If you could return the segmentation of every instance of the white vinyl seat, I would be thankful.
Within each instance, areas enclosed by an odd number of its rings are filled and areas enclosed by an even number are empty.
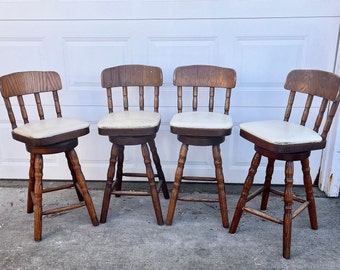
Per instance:
[[[297,124],[290,122],[279,120],[270,120],[268,121],[258,121],[242,123],[240,125],[240,130],[248,133],[262,140],[272,144],[281,145],[289,145],[322,142],[322,137],[318,133],[308,127]]]
[[[13,133],[14,133],[23,137],[36,139],[40,139],[49,138],[63,134],[72,132],[76,131],[80,129],[89,128],[89,123],[81,120],[68,118],[64,118],[45,119],[37,121],[30,121],[32,122],[17,127],[17,128],[13,129]]]
[[[201,129],[209,131],[211,129],[216,129],[220,131],[223,135],[228,135],[228,131],[232,128],[233,124],[232,117],[229,115],[211,112],[200,112],[194,111],[196,112],[184,112],[175,114],[172,118],[170,122],[170,126],[176,128]]]
[[[129,132],[130,129],[146,129],[151,134],[157,131],[160,124],[161,120],[160,114],[158,112],[144,111],[117,111],[119,112],[110,113],[105,116],[99,121],[97,125],[99,129],[103,130],[107,129],[110,133],[114,130],[123,134],[121,135],[126,135],[126,132]]]

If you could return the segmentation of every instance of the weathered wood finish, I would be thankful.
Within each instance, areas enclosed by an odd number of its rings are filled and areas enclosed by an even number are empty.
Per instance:
[[[59,90],[62,88],[61,80],[59,74],[55,72],[51,71],[47,72],[33,71],[27,72],[18,72],[3,76],[0,79],[1,89],[1,93],[5,101],[6,106],[11,124],[13,129],[17,127],[15,116],[11,106],[10,97],[17,97],[18,102],[24,123],[28,123],[29,121],[25,105],[23,95],[34,94],[36,102],[38,114],[41,120],[44,119],[44,115],[43,108],[41,102],[39,93],[52,91],[55,108],[58,117],[62,117],[61,112],[59,100],[57,92]]]
[[[113,112],[112,88],[117,87],[121,87],[123,96],[123,107],[126,112],[129,108],[129,104],[128,87],[135,86],[139,86],[139,100],[140,110],[144,110],[144,86],[154,86],[154,111],[158,113],[159,101],[159,88],[163,83],[163,77],[161,69],[159,67],[140,65],[124,65],[122,66],[118,66],[105,69],[102,71],[101,78],[102,87],[107,89],[107,93],[108,105],[109,112]]]
[[[1,76],[1,85],[2,89],[1,92],[4,98],[44,92],[57,91],[62,89],[62,85],[61,80],[59,74],[53,71],[43,71],[45,72],[37,71],[29,71],[27,72],[20,72],[14,73],[7,75]]]
[[[225,186],[222,165],[222,160],[220,152],[220,145],[225,139],[225,134],[221,135],[219,130],[211,128],[210,129],[184,128],[175,128],[171,127],[171,132],[177,134],[177,138],[182,144],[179,155],[178,164],[175,175],[174,183],[169,204],[166,222],[167,225],[171,225],[174,216],[177,200],[197,202],[219,202],[222,219],[222,224],[226,229],[229,225]],[[224,114],[229,114],[231,89],[235,87],[236,81],[236,72],[232,69],[214,66],[200,65],[177,67],[174,72],[174,85],[177,86],[177,99],[178,113],[182,113],[183,107],[183,87],[192,87],[192,111],[198,111],[199,88],[205,87],[209,87],[209,94],[208,111],[213,113],[214,107],[215,89],[220,88],[225,90]],[[212,146],[212,152],[215,168],[215,177],[185,176],[183,174],[185,164],[189,145],[204,146]],[[213,181],[217,182],[218,190],[218,200],[214,199],[183,197],[179,197],[179,191],[182,179],[188,180],[201,181]],[[230,130],[227,135],[231,134],[231,128]]]
[[[209,106],[208,110],[211,112],[214,111],[214,94],[216,88],[221,88],[226,90],[225,100],[224,113],[227,114],[229,113],[231,89],[235,87],[236,83],[236,73],[233,69],[214,66],[204,65],[192,65],[194,66],[177,67],[174,72],[174,83],[177,87],[178,95],[178,112],[182,112],[183,101],[182,98],[182,87],[193,87],[193,97],[192,110],[197,112],[198,98],[198,87],[210,87],[209,98]]]
[[[19,72],[6,75],[0,78],[0,88],[11,124],[14,130],[17,126],[17,119],[12,108],[12,104],[17,98],[17,103],[20,109],[22,119],[25,124],[29,123],[29,119],[26,108],[24,99],[26,95],[31,95],[33,93],[36,103],[37,112],[40,120],[45,119],[43,107],[40,96],[40,92],[51,92],[57,118],[62,117],[61,108],[58,95],[58,92],[62,87],[61,79],[58,73],[51,71],[29,71],[27,72]],[[67,133],[58,134],[52,137],[47,138],[35,139],[20,135],[12,132],[12,137],[16,140],[23,142],[29,147],[36,146],[46,146],[64,141],[66,141],[71,138],[76,138],[88,134],[90,129],[85,128],[84,129],[80,129]],[[56,154],[58,151],[56,147]],[[11,103],[11,98],[13,99]]]
[[[99,134],[108,136],[112,146],[105,190],[102,205],[100,221],[102,223],[106,222],[112,193],[117,197],[122,196],[151,196],[157,222],[160,226],[164,224],[159,198],[159,193],[161,189],[165,198],[169,199],[169,193],[154,139],[159,127],[155,128],[145,129],[139,128],[119,131],[107,129],[99,129]],[[129,110],[129,87],[138,87],[139,93],[138,98],[139,110],[144,111],[144,93],[146,85],[154,88],[154,106],[153,111],[158,113],[159,101],[159,87],[163,84],[162,70],[158,67],[139,65],[123,65],[104,69],[102,72],[102,87],[107,89],[108,109],[110,113],[114,112],[114,102],[112,96],[112,90],[121,89],[123,97],[123,102],[122,106],[126,112]],[[146,171],[145,173],[129,172],[123,172],[124,150],[126,145],[141,145],[141,152],[144,160]],[[142,177],[147,178],[149,183],[150,192],[130,191],[122,191],[123,176]],[[157,174],[154,174],[151,164],[150,151],[157,171]],[[159,181],[156,188],[155,176]]]
[[[317,96],[323,98],[317,118],[316,118],[313,130],[318,132],[328,105],[331,100],[333,103],[328,115],[321,135],[325,141],[338,105],[339,96],[338,90],[340,86],[339,83],[339,78],[333,74],[328,72],[317,70],[296,70],[289,73],[285,84],[285,88],[291,91],[290,96],[285,115],[284,120],[288,121],[290,116],[296,92],[299,92],[308,94],[304,111],[301,118],[301,125],[305,125],[308,118],[310,108],[313,100],[313,96]]]
[[[34,240],[40,241],[42,237],[42,215],[52,214],[70,210],[80,207],[86,206],[93,225],[96,226],[99,224],[93,203],[87,188],[77,155],[74,149],[78,144],[78,137],[88,133],[89,129],[81,129],[81,130],[69,133],[60,134],[51,138],[37,139],[20,136],[12,133],[13,138],[26,144],[26,150],[31,154],[30,163],[27,204],[27,213],[34,213]],[[52,97],[55,105],[56,117],[62,117],[60,105],[57,91],[62,88],[60,76],[55,72],[31,71],[33,72],[20,72],[7,75],[0,78],[0,90],[5,102],[11,124],[13,129],[17,127],[16,119],[12,107],[10,97],[17,97],[18,102],[22,118],[25,123],[30,123],[25,106],[24,99],[25,95],[33,94],[35,98],[38,114],[40,120],[44,120],[44,113],[39,92],[52,92]],[[71,173],[73,182],[72,184],[43,189],[43,154],[50,154],[61,153],[65,153]],[[62,207],[47,210],[43,210],[42,201],[43,197],[43,193],[55,191],[73,187],[75,188],[79,203],[69,205]]]
[[[243,211],[250,213],[279,224],[283,224],[283,257],[289,260],[291,252],[292,220],[302,212],[306,208],[308,208],[311,228],[316,230],[318,227],[315,202],[312,187],[312,179],[310,174],[309,159],[311,150],[321,149],[325,147],[327,134],[330,128],[340,100],[340,77],[332,73],[316,70],[293,70],[288,74],[285,85],[286,89],[291,91],[289,97],[284,117],[284,121],[288,121],[293,111],[294,100],[297,92],[303,93],[307,96],[304,110],[303,110],[300,124],[305,125],[307,121],[314,97],[317,96],[322,98],[319,111],[316,117],[314,127],[314,131],[318,132],[323,122],[325,123],[320,134],[324,140],[319,143],[309,143],[286,146],[276,145],[265,141],[241,130],[241,136],[254,143],[256,151],[250,166],[248,174],[245,180],[242,192],[237,204],[229,232],[235,234]],[[278,219],[260,211],[246,207],[246,203],[262,193],[261,210],[266,210],[269,197],[269,193],[273,193],[284,197],[284,214],[282,220]],[[271,183],[275,160],[281,160],[285,161],[285,184],[284,193],[271,188]],[[294,161],[300,161],[302,166],[304,187],[305,187],[306,198],[298,198],[293,195],[293,187]],[[268,157],[264,186],[253,193],[249,194],[251,188],[262,156]],[[293,201],[301,203],[300,207],[293,211]],[[326,110],[330,104],[330,110]]]

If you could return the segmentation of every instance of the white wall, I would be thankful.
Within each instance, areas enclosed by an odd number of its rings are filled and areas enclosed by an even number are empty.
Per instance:
[[[237,75],[237,85],[232,94],[231,111],[235,126],[232,134],[221,147],[225,177],[227,183],[243,183],[253,152],[253,146],[239,136],[238,123],[267,118],[282,118],[286,95],[283,86],[286,74],[293,68],[312,68],[333,71],[339,31],[340,15],[340,2],[335,0],[291,1],[247,0],[214,1],[202,0],[191,1],[141,0],[120,1],[32,0],[0,1],[0,75],[22,70],[55,70],[62,76],[64,89],[61,93],[62,107],[64,116],[78,117],[91,123],[91,133],[81,139],[77,149],[86,178],[90,180],[105,180],[110,148],[107,138],[98,135],[96,125],[100,117],[107,112],[105,90],[100,87],[100,71],[109,66],[132,63],[156,65],[162,67],[164,74],[164,85],[161,90],[161,104],[162,123],[157,140],[160,155],[165,173],[169,181],[173,180],[180,145],[169,131],[169,120],[176,111],[176,91],[172,84],[172,72],[176,66],[190,64],[212,64],[235,68]],[[2,143],[0,150],[0,178],[28,178],[28,156],[23,145],[12,139],[5,109],[1,99],[0,104],[0,135]],[[187,168],[189,174],[213,175],[214,169],[210,147],[203,150],[190,147]],[[59,166],[65,164],[63,155],[45,157],[45,179],[63,179],[69,177],[67,170],[60,170]],[[139,148],[127,148],[126,167],[135,167],[144,170]],[[311,161],[313,178],[319,168],[321,152],[312,155]],[[279,168],[275,173],[275,183],[283,183],[283,164],[278,163]],[[302,183],[298,165],[296,183]],[[263,175],[265,167],[261,166],[258,174]],[[335,155],[332,150],[327,156]],[[328,173],[323,177],[328,180]]]

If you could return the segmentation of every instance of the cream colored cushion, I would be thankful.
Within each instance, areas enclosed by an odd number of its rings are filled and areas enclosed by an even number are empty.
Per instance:
[[[232,128],[233,124],[232,117],[228,115],[218,113],[208,112],[184,112],[182,113],[175,114],[172,118],[170,122],[170,126],[177,127],[189,128],[206,129],[228,129]]]
[[[80,120],[67,118],[57,118],[53,119],[48,119],[36,121],[33,121],[24,125],[18,127],[13,130],[13,132],[19,135],[29,138],[37,139],[46,138],[66,133],[70,132],[89,127],[89,123]]]
[[[99,129],[125,129],[146,128],[155,127],[159,125],[161,120],[159,113],[147,111],[121,111],[119,112],[109,113],[100,120],[97,125]]]
[[[268,121],[261,121],[249,122],[240,124],[240,129],[245,131],[261,139],[277,145],[297,144],[318,142],[322,141],[322,137],[318,133],[307,127],[301,126],[301,125],[289,122],[277,120],[272,120]]]

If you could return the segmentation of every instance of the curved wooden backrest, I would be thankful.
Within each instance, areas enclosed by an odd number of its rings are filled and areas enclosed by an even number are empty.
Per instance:
[[[285,89],[297,92],[300,92],[317,96],[333,101],[336,99],[340,85],[340,78],[336,74],[324,71],[318,70],[292,70],[287,76],[285,84]]]
[[[22,118],[25,124],[29,122],[24,100],[23,95],[34,94],[36,104],[40,120],[44,119],[44,113],[39,93],[52,91],[53,99],[57,116],[62,118],[60,105],[57,91],[63,88],[59,74],[53,71],[27,71],[25,72],[17,72],[0,77],[0,91],[3,97],[10,121],[13,129],[17,127],[16,120],[12,107],[10,99],[12,97],[17,97],[18,104],[20,108]]]
[[[236,84],[236,73],[233,69],[215,66],[203,65],[193,65],[187,66],[177,67],[174,72],[174,76],[173,81],[175,86],[187,86],[208,87],[212,86],[222,88],[234,88]]]
[[[104,69],[101,74],[101,81],[102,87],[107,89],[108,106],[109,112],[113,112],[113,108],[112,87],[122,87],[123,101],[124,110],[128,110],[129,106],[128,87],[139,86],[139,104],[140,110],[144,110],[144,90],[146,86],[153,86],[154,92],[154,111],[158,113],[159,101],[159,88],[163,83],[163,76],[161,68],[153,66],[141,65],[122,65]]]
[[[44,92],[51,91],[60,90],[62,87],[60,76],[56,72],[50,71],[29,71],[27,72],[18,72],[3,76],[0,78],[1,90],[2,96],[5,98],[15,96]]]
[[[319,70],[292,70],[287,76],[285,86],[286,89],[291,91],[289,97],[284,118],[285,122],[289,120],[292,110],[296,92],[305,93],[307,96],[305,105],[300,124],[305,125],[306,124],[313,101],[314,96],[321,97],[322,101],[314,125],[314,131],[318,132],[323,121],[325,121],[321,135],[323,139],[326,139],[329,130],[338,107],[340,99],[340,77],[333,73]]]
[[[101,82],[103,88],[113,87],[128,86],[161,86],[163,83],[163,79],[162,72],[161,68],[153,66],[139,65],[122,65],[108,68],[103,70],[101,76]]]
[[[178,109],[178,113],[182,112],[183,103],[182,94],[182,87],[193,87],[193,98],[192,107],[193,111],[197,111],[198,101],[198,87],[210,87],[209,98],[209,112],[212,112],[214,110],[214,106],[215,88],[222,88],[226,89],[226,93],[224,109],[224,113],[227,114],[229,113],[231,89],[235,87],[236,83],[236,73],[233,69],[215,66],[203,65],[192,65],[190,66],[183,66],[175,68],[173,79],[173,83],[177,88],[178,102],[177,100]]]

